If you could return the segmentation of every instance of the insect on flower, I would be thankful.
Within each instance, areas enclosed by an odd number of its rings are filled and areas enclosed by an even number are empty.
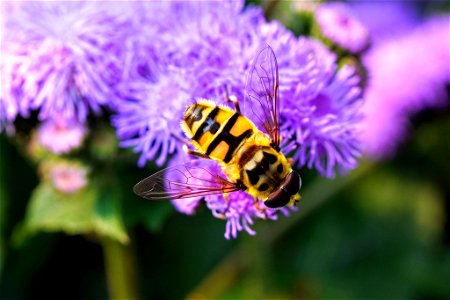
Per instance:
[[[151,200],[188,198],[222,193],[226,199],[227,194],[239,190],[245,191],[256,199],[261,199],[266,206],[272,208],[295,205],[300,199],[301,178],[280,151],[279,99],[278,95],[279,81],[277,61],[272,48],[268,46],[259,52],[255,59],[248,78],[242,115],[237,99],[226,94],[227,100],[234,103],[235,110],[204,100],[198,101],[187,108],[182,123],[182,127],[195,150],[191,150],[185,144],[185,150],[193,156],[215,160],[221,167],[223,174],[213,172],[197,165],[195,161],[161,170],[136,184],[133,190],[138,195]],[[259,130],[257,126],[263,128],[264,132]]]

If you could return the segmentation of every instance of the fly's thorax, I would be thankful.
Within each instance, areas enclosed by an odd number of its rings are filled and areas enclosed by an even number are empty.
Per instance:
[[[187,137],[191,139],[192,143],[199,151],[220,162],[227,164],[232,160],[241,146],[245,143],[246,139],[253,135],[256,129],[252,122],[245,117],[229,108],[224,106],[218,106],[211,102],[205,101],[200,101],[193,104],[186,110],[182,125]]]
[[[282,153],[269,146],[257,146],[248,149],[250,150],[244,155],[247,157],[251,156],[249,159],[240,161],[242,162],[241,177],[244,184],[248,189],[248,193],[263,200],[267,199],[269,196],[281,186],[285,179],[293,170]]]

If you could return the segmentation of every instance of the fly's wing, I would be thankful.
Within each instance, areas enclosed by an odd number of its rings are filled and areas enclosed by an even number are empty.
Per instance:
[[[135,185],[133,189],[134,193],[144,198],[151,200],[177,199],[204,196],[215,194],[227,193],[239,190],[236,184],[232,182],[215,172],[204,167],[199,166],[192,163],[185,163],[187,164],[174,166],[160,171],[144,179]]]
[[[244,115],[251,119],[258,127],[262,127],[270,137],[274,146],[279,146],[280,142],[279,110],[278,95],[279,82],[278,67],[275,55],[271,47],[267,45],[268,46],[261,50],[255,58],[247,82],[244,103]]]

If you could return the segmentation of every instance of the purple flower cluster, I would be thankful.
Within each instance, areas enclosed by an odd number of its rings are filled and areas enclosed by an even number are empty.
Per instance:
[[[359,151],[358,138],[355,129],[360,119],[361,90],[355,68],[348,66],[338,66],[338,58],[318,40],[305,37],[296,37],[278,22],[266,20],[261,9],[254,7],[244,8],[244,1],[229,1],[208,2],[39,2],[25,5],[11,4],[4,7],[11,11],[6,21],[7,29],[2,37],[2,88],[0,98],[1,125],[8,127],[17,116],[28,117],[31,111],[38,111],[40,121],[46,121],[39,128],[39,137],[46,147],[58,153],[65,153],[80,144],[85,132],[83,124],[90,113],[98,113],[105,108],[113,113],[111,122],[123,147],[130,147],[140,154],[138,166],[144,166],[147,161],[153,160],[161,167],[171,154],[178,155],[170,164],[189,160],[181,150],[183,135],[180,124],[185,108],[198,98],[205,98],[226,105],[223,95],[224,88],[242,103],[248,74],[253,59],[260,49],[268,45],[272,47],[278,60],[280,83],[280,100],[281,132],[284,150],[293,154],[295,166],[316,169],[322,176],[333,177],[337,170],[347,170],[355,167]],[[225,199],[223,195],[205,197],[206,203],[215,216],[227,219],[226,238],[235,237],[240,230],[255,234],[250,227],[254,219],[276,219],[278,210],[288,215],[288,209],[275,210],[266,208],[243,192],[235,192]],[[359,51],[367,41],[364,30],[346,19],[347,26],[341,31],[352,30],[350,50]],[[70,148],[51,145],[50,133],[72,132],[57,124],[71,124],[74,130],[68,138],[62,137],[59,141],[70,140]],[[201,198],[173,201],[178,210],[188,214],[193,213]],[[219,166],[214,162],[204,160],[205,167],[213,170]],[[81,141],[73,140],[77,135]]]
[[[147,67],[145,72],[139,72],[142,68],[142,61],[136,60],[129,73],[134,74],[120,90],[127,100],[119,103],[113,122],[124,147],[132,146],[141,154],[140,165],[155,158],[160,166],[165,162],[167,155],[181,148],[177,137],[182,137],[179,122],[185,108],[198,97],[206,98],[223,104],[223,87],[243,101],[247,75],[252,60],[259,49],[268,43],[274,50],[279,63],[281,97],[280,101],[284,140],[294,140],[301,150],[293,155],[299,166],[315,167],[322,175],[333,177],[336,168],[349,169],[356,166],[355,158],[358,154],[358,144],[353,127],[360,117],[358,110],[361,97],[358,78],[351,66],[338,70],[336,56],[317,41],[306,38],[297,38],[276,21],[268,22],[264,19],[262,11],[256,8],[244,8],[236,1],[213,3],[208,2],[182,3],[178,2],[148,6],[145,15],[154,15],[149,12],[157,8],[160,15],[169,15],[177,21],[168,25],[164,21],[151,39],[144,35],[137,42],[151,53],[158,53],[156,58],[151,58],[153,68]]]
[[[281,129],[286,139],[294,142],[287,146],[286,150],[295,149],[293,157],[299,167],[305,166],[316,169],[321,174],[328,177],[334,177],[335,169],[348,170],[356,167],[357,163],[355,158],[359,156],[359,143],[355,129],[361,118],[360,107],[362,103],[362,92],[359,86],[359,77],[352,66],[344,66],[339,69],[337,68],[335,55],[326,48],[319,42],[306,39],[300,39],[296,48],[301,50],[289,64],[288,68],[280,70],[281,96],[283,100],[281,110]],[[284,78],[287,84],[283,85]]]
[[[141,153],[140,166],[144,165],[146,161],[156,159],[157,164],[162,166],[168,155],[181,148],[180,140],[183,136],[180,125],[181,118],[187,106],[197,97],[202,97],[222,101],[223,88],[227,87],[231,93],[236,94],[242,99],[245,82],[245,73],[253,56],[263,41],[259,38],[258,42],[252,40],[259,37],[253,32],[263,20],[259,11],[249,10],[246,14],[240,15],[242,2],[194,2],[190,3],[174,2],[144,5],[144,15],[158,15],[158,18],[149,20],[153,29],[153,35],[141,35],[135,40],[136,47],[146,50],[150,57],[151,62],[143,65],[142,60],[137,59],[131,62],[126,83],[120,86],[120,92],[126,100],[121,102],[112,121],[117,130],[118,137],[122,140],[122,146],[135,148],[137,152]],[[167,25],[167,20],[177,20]]]
[[[102,107],[113,107],[118,100],[113,88],[121,79],[121,71],[126,49],[123,42],[129,33],[130,18],[118,10],[125,5],[113,2],[104,3],[96,2],[41,2],[9,3],[2,4],[2,12],[5,16],[1,50],[2,54],[0,67],[1,71],[1,123],[4,128],[13,122],[17,116],[28,117],[32,111],[38,111],[39,119],[46,120],[55,118],[64,119],[70,122],[84,122],[90,112],[100,113]]]
[[[420,14],[421,13],[417,8],[417,3],[413,1],[380,1],[376,2],[366,1],[351,1],[349,4],[352,15],[363,23],[369,34],[371,43],[376,45],[386,39],[389,39],[411,30],[416,26],[421,19]]]
[[[142,154],[138,165],[144,165],[146,161],[156,159],[157,165],[162,165],[169,155],[178,151],[177,158],[171,161],[171,165],[182,163],[188,159],[181,149],[183,134],[179,124],[185,108],[197,98],[206,98],[225,105],[222,89],[226,88],[242,102],[244,96],[247,74],[256,53],[267,44],[273,48],[278,60],[280,79],[280,99],[282,126],[282,135],[288,150],[295,147],[294,156],[297,166],[314,168],[325,176],[333,177],[337,169],[347,170],[355,167],[359,149],[355,126],[360,120],[361,91],[359,87],[359,79],[352,67],[346,66],[338,69],[336,56],[318,41],[306,38],[297,38],[276,21],[267,22],[258,8],[243,8],[242,3],[234,2],[177,2],[144,5],[142,20],[158,11],[158,18],[145,21],[151,22],[153,35],[139,35],[134,41],[136,47],[142,49],[137,53],[148,53],[148,62],[134,58],[127,67],[129,77],[119,90],[125,100],[119,103],[113,121],[123,147],[134,147],[135,151]],[[236,237],[237,232],[243,230],[254,233],[250,227],[254,218],[275,219],[278,211],[266,208],[263,204],[257,205],[250,196],[242,192],[234,192],[226,200],[222,195],[205,197],[206,204],[216,216],[227,220],[226,238]],[[190,214],[194,212],[201,198],[173,201],[179,211]],[[217,168],[217,163],[204,161],[205,168]],[[282,209],[283,214],[288,214],[288,209]],[[166,20],[176,20],[168,25]]]
[[[315,16],[320,30],[325,38],[329,39],[342,48],[347,50],[351,53],[359,53],[367,47],[369,40],[369,35],[366,27],[356,18],[347,5],[340,3],[327,3],[320,6],[317,10]]]
[[[284,216],[288,216],[291,211],[296,211],[297,207],[284,207],[280,209],[274,209],[266,207],[261,200],[255,202],[254,198],[245,192],[240,191],[236,191],[225,196],[221,194],[217,195],[208,195],[204,197],[194,197],[183,199],[171,200],[178,211],[189,215],[194,214],[196,209],[204,199],[207,206],[216,218],[227,220],[225,234],[225,238],[228,239],[237,237],[238,232],[244,230],[251,235],[257,234],[250,226],[254,224],[254,219],[273,220],[278,220],[278,212],[281,212]],[[200,160],[196,159],[194,163],[199,166],[208,170],[213,174],[221,174],[220,166],[215,162],[210,160]],[[169,167],[180,165],[188,162],[192,163],[192,159],[181,153],[171,160]]]
[[[434,107],[441,107],[449,104],[446,88],[450,81],[450,70],[449,21],[450,15],[435,16],[422,23],[416,22],[415,30],[402,31],[392,34],[390,27],[383,30],[375,24],[371,26],[380,37],[364,58],[364,62],[370,74],[369,83],[366,92],[366,99],[363,109],[365,119],[361,126],[361,140],[364,145],[364,152],[372,158],[381,158],[393,155],[397,145],[406,135],[410,116],[425,108]],[[403,10],[408,12],[408,17],[398,18],[391,22],[404,22],[398,24],[400,28],[411,28],[412,18],[407,6]]]

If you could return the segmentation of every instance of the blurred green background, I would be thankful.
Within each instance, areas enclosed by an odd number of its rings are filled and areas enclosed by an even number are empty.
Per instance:
[[[354,299],[369,298],[398,299],[450,299],[450,154],[450,109],[424,110],[410,121],[409,135],[392,158],[384,161],[373,161],[363,158],[359,168],[333,180],[318,178],[315,172],[299,170],[303,177],[302,201],[298,204],[299,212],[277,221],[257,222],[253,228],[258,232],[255,238],[240,232],[238,239],[229,241],[223,237],[225,222],[212,217],[210,210],[202,209],[194,216],[178,214],[169,202],[147,202],[132,193],[132,185],[156,170],[155,166],[143,169],[134,168],[137,157],[124,150],[118,154],[127,157],[119,163],[109,159],[99,167],[104,173],[112,174],[109,182],[100,182],[111,187],[109,194],[101,196],[115,204],[100,204],[95,209],[102,217],[116,216],[115,211],[120,210],[124,220],[117,220],[115,228],[97,226],[112,233],[120,240],[126,227],[131,243],[125,245],[91,234],[76,235],[76,227],[71,235],[52,232],[52,220],[46,219],[46,211],[59,209],[51,202],[39,201],[42,206],[35,208],[49,230],[24,234],[23,225],[30,197],[36,202],[37,194],[31,195],[39,181],[36,166],[19,151],[18,142],[0,135],[0,299],[106,299],[112,296],[151,299],[206,298],[231,299],[253,299],[274,298],[297,299]],[[82,210],[75,213],[64,211],[58,217],[75,221],[85,217]],[[298,34],[308,29],[294,19],[285,22]],[[275,12],[276,18],[286,18],[281,10]]]

